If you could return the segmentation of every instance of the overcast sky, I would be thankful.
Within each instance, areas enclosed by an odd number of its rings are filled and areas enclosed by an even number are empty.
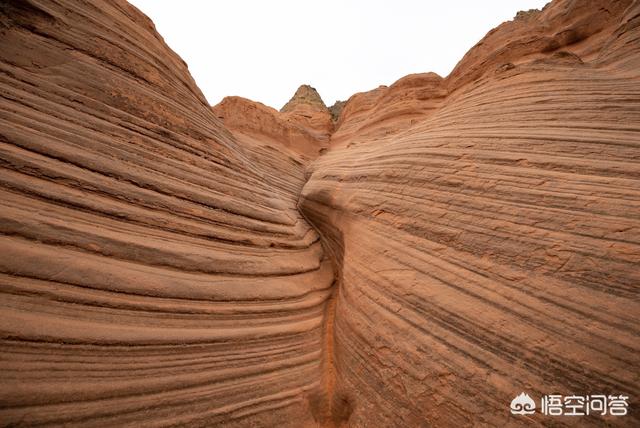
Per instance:
[[[306,83],[316,88],[328,106],[357,92],[369,90],[383,84],[388,85],[410,73],[433,71],[445,77],[466,52],[490,30],[504,21],[512,19],[518,11],[543,7],[547,0],[448,0],[444,1],[410,0],[326,0],[318,1],[284,0],[235,0],[213,1],[191,0],[129,0],[151,18],[169,46],[187,62],[190,72],[210,103],[214,106],[226,95],[239,95],[279,109],[287,102],[300,84]]]

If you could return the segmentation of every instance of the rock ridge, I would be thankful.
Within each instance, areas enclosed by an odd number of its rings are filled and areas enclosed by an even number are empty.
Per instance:
[[[331,113],[322,100],[316,89],[308,85],[301,85],[287,104],[279,111],[254,101],[239,97],[226,97],[217,105],[212,108],[216,115],[235,136],[246,144],[252,144],[254,140],[269,139],[277,146],[283,145],[292,152],[294,156],[298,155],[305,159],[312,159],[328,148],[331,135],[334,129],[334,122]]]

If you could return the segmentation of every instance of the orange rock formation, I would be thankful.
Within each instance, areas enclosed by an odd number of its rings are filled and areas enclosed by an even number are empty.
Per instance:
[[[341,109],[328,110],[314,89],[303,85],[281,111],[234,96],[211,108],[195,85],[183,61],[165,45],[148,18],[122,0],[97,4],[75,0],[9,0],[0,5],[0,193],[0,284],[0,422],[4,425],[137,426],[500,426],[537,425],[632,426],[640,424],[640,413],[634,410],[640,390],[640,1],[556,0],[541,11],[524,12],[488,33],[445,79],[431,73],[406,76],[390,86],[352,96]],[[623,394],[630,397],[629,416],[511,416],[508,403],[523,391],[536,398],[546,394]]]
[[[292,98],[279,112],[274,109],[259,103],[239,97],[227,97],[212,109],[215,114],[234,135],[246,145],[273,143],[278,147],[282,145],[293,151],[292,156],[300,155],[307,160],[315,158],[328,147],[331,134],[334,126],[331,114],[315,89],[307,85],[301,85]]]

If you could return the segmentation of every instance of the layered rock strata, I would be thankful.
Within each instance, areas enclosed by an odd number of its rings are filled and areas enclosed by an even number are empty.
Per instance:
[[[632,426],[640,421],[632,408],[625,417],[547,417],[540,415],[540,397],[545,394],[580,395],[597,394],[626,395],[631,408],[640,391],[640,300],[640,127],[640,5],[636,2],[556,1],[540,12],[531,13],[498,27],[473,48],[446,80],[416,78],[414,88],[429,88],[429,95],[423,98],[406,90],[394,103],[390,97],[396,85],[353,96],[345,105],[331,150],[312,164],[299,206],[307,218],[318,227],[340,268],[333,329],[333,415],[351,426],[487,426],[538,424],[597,426]],[[537,399],[538,414],[525,421],[509,414],[508,403],[523,390]]]
[[[313,421],[308,402],[310,393],[319,388],[324,309],[334,278],[331,263],[325,259],[317,234],[301,217],[295,206],[305,177],[300,161],[266,145],[240,145],[214,115],[179,57],[167,48],[148,18],[125,2],[39,1],[3,1],[0,20],[0,233],[0,425],[153,426],[280,425]]]
[[[94,4],[77,0],[11,0],[0,4],[0,283],[0,422],[5,425],[132,426],[496,426],[539,425],[634,426],[640,422],[635,406],[640,386],[640,269],[640,4],[636,1],[556,0],[541,11],[529,11],[489,32],[445,79],[432,73],[410,75],[389,86],[352,96],[334,117],[313,88],[303,85],[282,112],[233,96],[211,109],[191,78],[185,64],[166,46],[148,18],[123,1]],[[544,394],[623,394],[630,397],[629,416],[550,417],[509,415],[509,402],[523,391],[538,399]]]

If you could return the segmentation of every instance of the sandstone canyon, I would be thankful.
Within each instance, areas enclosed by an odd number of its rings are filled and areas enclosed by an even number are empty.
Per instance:
[[[430,73],[410,75],[327,108],[316,90],[304,84],[281,111],[232,95],[212,108],[191,78],[186,65],[164,42],[149,18],[123,0],[92,2],[80,0],[5,0],[0,3],[0,426],[404,427],[495,426],[640,426],[640,2],[636,0],[555,0],[540,11],[523,12],[489,32],[462,59],[447,78]],[[523,391],[537,399],[546,394],[608,394],[630,396],[627,416],[515,416],[508,411],[511,400]]]

